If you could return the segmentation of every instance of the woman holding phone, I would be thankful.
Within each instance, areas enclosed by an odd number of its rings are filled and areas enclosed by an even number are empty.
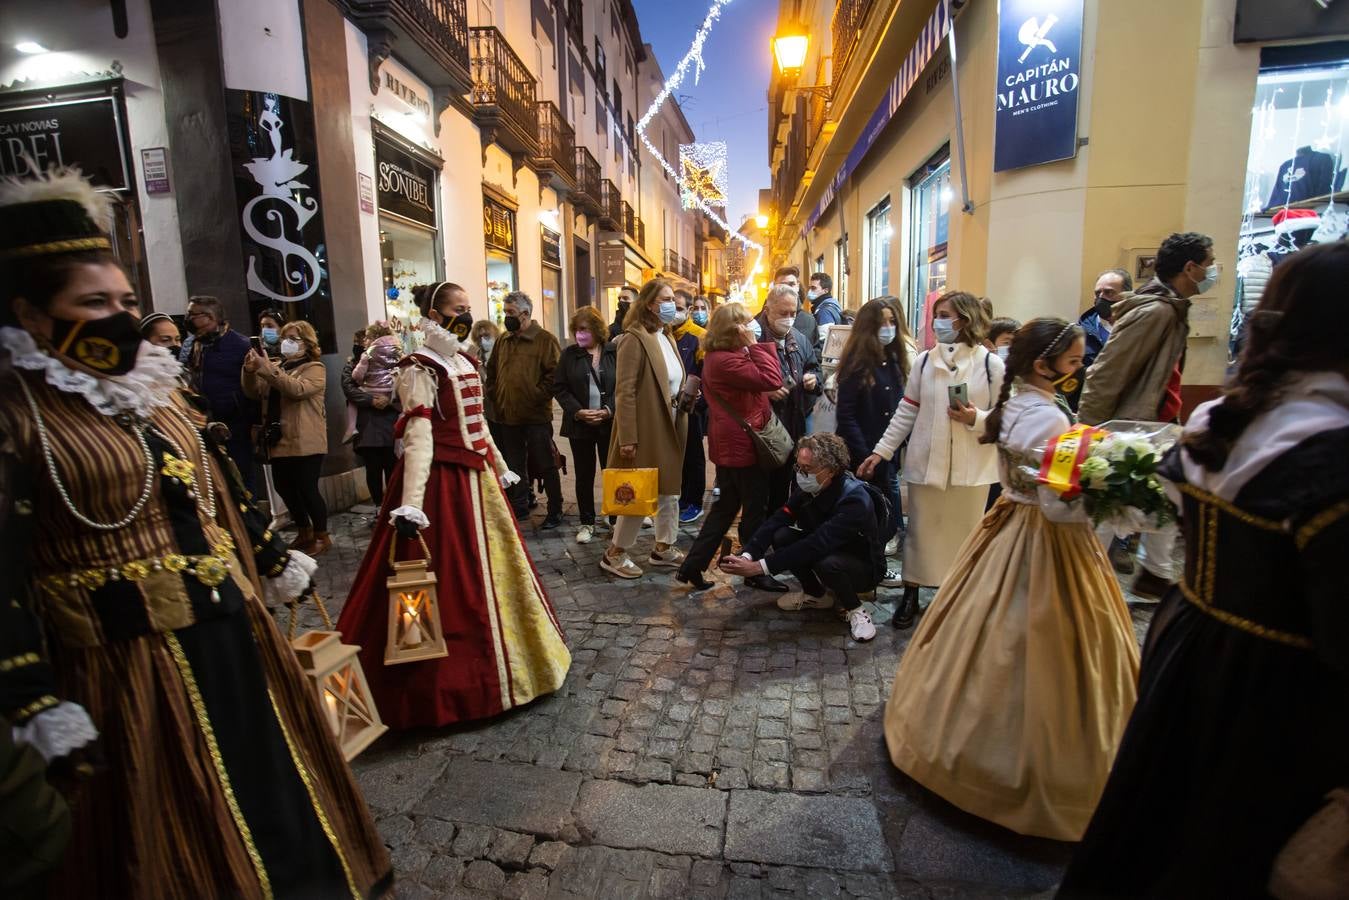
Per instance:
[[[988,486],[998,480],[996,448],[978,442],[986,417],[998,398],[1004,376],[1004,362],[982,345],[989,320],[976,296],[957,291],[944,294],[933,305],[933,329],[938,344],[916,357],[903,396],[880,441],[858,468],[859,477],[870,478],[879,465],[894,458],[907,438],[909,445],[902,472],[907,485],[909,526],[903,552],[904,597],[893,619],[895,627],[910,628],[917,614],[919,586],[939,587],[964,540],[981,520],[988,494]]]

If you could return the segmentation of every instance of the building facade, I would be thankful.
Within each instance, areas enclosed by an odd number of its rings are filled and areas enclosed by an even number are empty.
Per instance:
[[[932,297],[950,287],[990,296],[998,315],[1076,317],[1090,305],[1091,288],[1101,269],[1119,266],[1146,280],[1157,245],[1170,232],[1190,230],[1211,234],[1222,276],[1213,290],[1195,299],[1185,373],[1189,405],[1215,392],[1229,364],[1229,335],[1248,269],[1288,248],[1286,232],[1273,229],[1273,214],[1284,206],[1311,208],[1333,224],[1344,174],[1340,157],[1349,73],[1349,10],[1340,5],[1252,0],[964,0],[789,0],[780,6],[779,34],[797,28],[811,38],[801,74],[775,74],[770,90],[771,204],[771,259],[831,273],[845,307],[885,293],[901,297],[912,325],[925,323]]]

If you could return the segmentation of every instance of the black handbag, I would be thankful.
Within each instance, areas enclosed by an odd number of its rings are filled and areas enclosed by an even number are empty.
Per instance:
[[[770,417],[763,427],[757,431],[727,403],[704,386],[704,392],[735,420],[750,439],[755,451],[759,466],[766,471],[774,471],[783,466],[791,456],[794,446],[794,442],[775,412],[770,412]]]

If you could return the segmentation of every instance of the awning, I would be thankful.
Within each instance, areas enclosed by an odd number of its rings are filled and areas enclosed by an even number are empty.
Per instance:
[[[802,238],[807,236],[834,200],[839,189],[862,162],[902,104],[905,98],[946,37],[951,21],[950,0],[941,0],[911,48],[897,74],[886,91],[886,95],[868,120],[857,142],[827,187],[801,231]]]

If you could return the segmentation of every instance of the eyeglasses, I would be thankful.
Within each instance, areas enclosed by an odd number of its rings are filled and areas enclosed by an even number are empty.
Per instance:
[[[206,317],[211,317],[211,313],[204,311],[198,311],[196,312],[188,311],[186,318],[191,319],[196,319]]]

